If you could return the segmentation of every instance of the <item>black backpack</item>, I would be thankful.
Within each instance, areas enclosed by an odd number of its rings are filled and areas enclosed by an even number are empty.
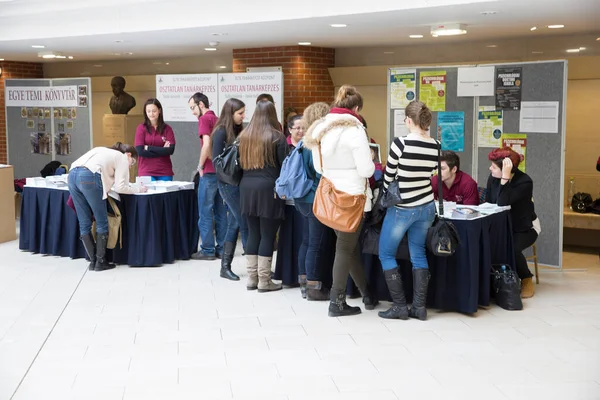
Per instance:
[[[585,213],[589,211],[593,203],[593,199],[589,193],[577,192],[573,197],[571,203],[572,211],[580,213]]]

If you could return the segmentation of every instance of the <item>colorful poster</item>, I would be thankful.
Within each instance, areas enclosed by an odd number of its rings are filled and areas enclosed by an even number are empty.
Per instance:
[[[464,112],[439,112],[437,117],[438,119],[438,137],[441,137],[442,150],[450,150],[456,152],[464,152]]]
[[[272,95],[274,100],[275,106],[277,112],[278,120],[282,121],[283,91],[283,73],[279,71],[271,72],[241,73],[227,73],[218,75],[218,98],[219,108],[223,106],[227,99],[232,98],[236,98],[245,102],[245,118],[244,122],[249,122],[252,116],[256,106],[256,99],[259,95],[264,93]]]
[[[390,94],[391,98],[390,101],[392,109],[403,109],[412,101],[416,99],[416,69],[405,70],[399,69],[390,69]]]
[[[496,71],[496,108],[498,109],[521,110],[521,105],[522,72],[522,67],[498,67]]]
[[[201,92],[207,96],[209,100],[209,108],[218,115],[221,112],[218,106],[217,83],[217,74],[184,74],[180,75],[156,75],[156,97],[160,101],[163,108],[163,117],[166,122],[180,121],[197,122],[198,120],[192,113],[188,104],[190,97],[197,92]]]
[[[420,81],[419,100],[427,104],[431,111],[446,111],[446,71],[426,71],[420,73]]]
[[[494,106],[480,106],[478,113],[478,125],[477,129],[478,133],[478,147],[489,147],[498,148],[501,144],[501,138],[503,131],[503,110],[496,110]]]
[[[502,134],[502,147],[510,147],[521,156],[521,161],[518,168],[521,172],[526,172],[526,156],[527,134]]]

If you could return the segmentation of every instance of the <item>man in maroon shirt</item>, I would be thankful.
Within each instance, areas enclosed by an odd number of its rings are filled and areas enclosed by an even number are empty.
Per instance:
[[[452,151],[442,151],[440,161],[442,173],[442,178],[443,200],[464,205],[479,205],[479,197],[477,183],[467,174],[460,170],[460,160],[457,154]],[[435,175],[432,179],[432,186],[435,199],[438,200],[438,179]]]
[[[199,163],[197,169],[200,176],[198,190],[198,203],[199,215],[198,226],[202,243],[199,251],[192,255],[192,259],[201,260],[213,260],[222,256],[227,224],[227,209],[218,191],[216,174],[211,158],[212,149],[211,134],[218,119],[214,112],[209,109],[210,104],[207,96],[202,93],[196,93],[189,99],[188,104],[194,116],[198,117],[198,134],[200,138],[200,150]],[[215,230],[216,232],[216,245],[215,242]]]

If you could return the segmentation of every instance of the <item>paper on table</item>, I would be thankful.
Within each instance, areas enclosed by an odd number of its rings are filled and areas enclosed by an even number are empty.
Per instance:
[[[547,133],[558,133],[558,125],[559,103],[558,101],[541,102],[531,102],[521,101],[520,120],[520,124],[519,128],[520,132]]]
[[[408,129],[404,121],[405,119],[405,109],[395,109],[394,112],[394,137],[403,137],[408,135],[409,133]]]

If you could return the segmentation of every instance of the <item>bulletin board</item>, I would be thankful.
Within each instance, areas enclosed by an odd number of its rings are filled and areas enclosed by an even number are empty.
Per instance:
[[[494,67],[494,77],[502,70],[519,69],[520,104],[537,104],[532,102],[541,102],[554,105],[557,110],[556,132],[536,132],[530,127],[523,133],[524,125],[522,116],[529,112],[528,108],[502,109],[502,138],[508,137],[508,133],[526,137],[526,173],[533,179],[535,211],[541,222],[542,232],[536,242],[539,263],[554,267],[562,268],[562,223],[564,188],[565,117],[567,77],[567,60],[541,62],[455,66],[415,67],[397,67],[388,69],[388,139],[391,144],[398,131],[397,119],[405,91],[398,94],[397,86],[393,89],[394,73],[415,70],[414,88],[407,96],[421,100],[421,72],[445,72],[445,112],[464,112],[464,151],[456,151],[461,160],[461,170],[471,174],[480,187],[486,187],[490,163],[486,155],[495,148],[480,141],[479,111],[485,106],[498,110],[497,95],[462,97],[457,96],[458,68],[473,67]],[[431,133],[437,139],[440,111],[434,111]]]

